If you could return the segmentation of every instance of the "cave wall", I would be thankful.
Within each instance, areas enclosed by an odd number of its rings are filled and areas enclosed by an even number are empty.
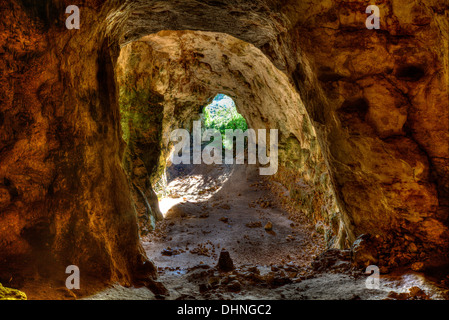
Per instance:
[[[448,166],[449,144],[447,47],[448,43],[448,5],[440,2],[424,1],[391,1],[379,4],[381,30],[368,30],[359,24],[368,16],[364,13],[365,3],[341,2],[337,5],[329,0],[316,7],[304,2],[296,7],[298,14],[293,13],[295,29],[290,35],[293,42],[298,41],[308,62],[296,66],[292,73],[315,125],[323,148],[346,221],[346,226],[355,237],[361,234],[377,235],[379,248],[405,252],[387,263],[397,265],[411,259],[424,259],[426,255],[445,256],[439,249],[448,247]],[[416,245],[419,252],[409,250],[411,242]]]
[[[364,233],[381,236],[394,245],[416,243],[422,254],[441,256],[448,246],[448,122],[448,5],[439,1],[379,1],[381,12],[381,30],[366,30],[365,2],[343,1],[279,1],[269,0],[247,1],[137,1],[109,0],[59,1],[1,0],[0,49],[2,54],[0,80],[2,91],[0,95],[0,260],[3,279],[26,269],[59,278],[67,264],[76,264],[100,278],[130,283],[136,274],[154,275],[154,269],[146,260],[139,242],[136,213],[130,193],[129,183],[122,165],[125,148],[119,121],[118,94],[114,80],[114,68],[121,46],[162,30],[197,30],[227,33],[260,49],[295,85],[313,123],[342,212],[346,231],[351,240]],[[81,30],[65,30],[64,8],[75,3],[82,9]],[[416,254],[407,254],[401,262],[422,257]],[[48,269],[48,265],[58,266],[52,273]]]
[[[73,32],[66,29],[64,11],[69,2],[37,2],[2,1],[1,8],[5,8],[1,24],[2,71],[0,76],[2,89],[0,108],[1,119],[0,174],[0,258],[1,282],[5,285],[20,285],[20,279],[53,278],[66,281],[65,267],[73,264],[78,266],[85,279],[90,276],[98,280],[119,281],[129,285],[136,277],[156,275],[147,260],[139,241],[135,210],[130,199],[128,182],[121,166],[121,161],[124,145],[120,137],[119,116],[111,57],[100,25],[105,18],[94,1],[83,3],[82,29]]]

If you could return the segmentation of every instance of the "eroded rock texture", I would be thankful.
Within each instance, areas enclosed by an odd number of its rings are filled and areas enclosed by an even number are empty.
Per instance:
[[[448,4],[440,1],[388,1],[380,3],[381,30],[366,30],[365,25],[367,3],[355,1],[198,1],[193,0],[153,1],[86,0],[78,2],[82,13],[81,30],[66,30],[64,9],[74,1],[2,0],[0,28],[0,70],[0,260],[2,272],[21,273],[27,269],[45,276],[64,277],[65,265],[74,264],[99,278],[130,283],[137,277],[154,275],[154,270],[142,252],[139,240],[136,206],[123,162],[127,154],[120,125],[118,85],[114,74],[121,47],[162,30],[190,30],[225,33],[244,42],[234,47],[223,47],[224,51],[252,46],[261,50],[297,91],[309,115],[325,160],[350,242],[361,234],[377,235],[389,242],[401,244],[405,235],[425,254],[441,260],[448,247],[449,150],[448,141]],[[267,103],[282,103],[270,109],[281,129],[302,143],[302,132],[292,132],[296,122],[307,117],[282,118],[283,101],[274,99]],[[263,104],[245,104],[236,97],[237,104],[250,123],[256,125],[264,114],[251,115]],[[241,65],[242,70],[234,70],[234,79],[242,76],[242,82],[257,86],[257,80],[245,78],[244,72],[252,67]],[[206,101],[211,95],[199,90],[196,101]],[[162,97],[149,94],[150,104],[159,105]],[[207,64],[206,55],[187,59]],[[148,153],[141,166],[153,161],[154,154]],[[162,58],[165,48],[155,48],[154,54]],[[150,167],[140,175],[144,184]],[[177,97],[173,95],[169,104],[174,109]],[[155,67],[168,59],[151,62]],[[205,64],[191,70],[207,70]]]
[[[309,108],[324,149],[342,209],[346,216],[346,224],[354,235],[366,234],[378,234],[398,243],[405,242],[404,236],[409,240],[415,241],[428,252],[431,248],[447,246],[448,193],[448,117],[447,18],[447,6],[433,2],[412,2],[392,1],[381,5],[381,30],[372,32],[359,27],[359,22],[363,17],[363,3],[341,3],[337,6],[327,1],[312,9],[306,4],[295,22],[297,29],[292,35],[299,41],[310,64],[298,64],[293,74],[301,92],[311,98],[305,103]]]
[[[44,277],[66,278],[65,269],[67,265],[77,265],[87,278],[89,274],[97,278],[132,283],[134,270],[145,271],[151,275],[155,272],[145,264],[146,258],[140,246],[135,211],[129,195],[129,185],[120,162],[124,147],[120,135],[119,112],[115,97],[114,75],[108,49],[100,28],[104,18],[98,10],[98,3],[86,3],[83,7],[83,32],[68,32],[64,25],[66,3],[27,1],[22,3],[14,1],[2,1],[1,44],[3,55],[1,62],[1,143],[0,188],[1,192],[0,239],[0,260],[3,280],[17,279],[16,274],[23,272]]]

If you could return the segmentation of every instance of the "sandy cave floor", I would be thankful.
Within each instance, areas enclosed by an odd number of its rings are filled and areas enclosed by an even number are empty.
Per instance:
[[[380,276],[380,289],[366,289],[367,276],[361,270],[353,270],[348,259],[338,260],[332,267],[318,271],[312,267],[312,261],[326,249],[323,237],[305,217],[292,216],[278,204],[286,192],[282,187],[259,176],[256,166],[238,165],[176,165],[168,170],[169,181],[168,190],[170,195],[159,203],[166,218],[157,224],[156,230],[141,240],[148,256],[158,267],[158,280],[167,290],[154,290],[156,294],[145,287],[137,288],[126,288],[117,284],[85,299],[200,299],[290,299],[442,299],[447,298],[447,292],[436,286],[421,274],[402,270]],[[228,251],[235,267],[234,271],[224,272],[216,267],[222,249]],[[269,221],[272,225],[272,231],[264,228]]]

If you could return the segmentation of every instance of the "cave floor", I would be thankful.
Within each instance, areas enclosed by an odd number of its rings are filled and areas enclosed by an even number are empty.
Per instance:
[[[281,186],[259,176],[256,166],[236,165],[215,165],[209,166],[179,165],[169,170],[169,196],[160,202],[165,219],[157,224],[155,231],[141,239],[148,256],[158,267],[158,282],[163,283],[166,289],[149,291],[146,287],[136,288],[125,288],[117,284],[87,299],[93,299],[250,299],[381,299],[392,298],[391,292],[403,293],[402,298],[415,298],[409,294],[411,287],[418,287],[424,291],[415,290],[413,294],[419,299],[423,298],[423,291],[428,295],[424,298],[444,299],[444,293],[419,274],[403,270],[381,276],[379,289],[367,289],[366,284],[367,276],[360,271],[352,269],[349,259],[337,259],[337,263],[318,271],[311,266],[315,258],[325,251],[324,239],[306,217],[296,214],[294,220],[280,204],[286,192]],[[217,263],[222,249],[228,251],[235,267],[234,271],[226,272],[217,269]],[[271,230],[266,230],[265,225],[269,222],[273,225]]]
[[[314,257],[324,251],[325,245],[322,235],[317,234],[304,216],[300,224],[289,219],[289,214],[278,205],[279,201],[271,190],[271,184],[260,176],[256,167],[243,165],[202,165],[184,168],[183,173],[168,183],[172,196],[168,201],[183,201],[171,207],[165,214],[165,198],[161,202],[161,209],[166,218],[158,224],[155,232],[142,239],[148,256],[155,262],[158,267],[170,270],[189,268],[202,264],[215,265],[221,250],[226,249],[236,265],[250,264],[255,265],[268,265],[293,264],[303,269],[304,274]],[[264,229],[267,224],[273,225],[271,230]]]

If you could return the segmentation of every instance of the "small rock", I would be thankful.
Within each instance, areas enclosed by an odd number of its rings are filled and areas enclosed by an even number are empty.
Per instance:
[[[397,293],[393,291],[390,291],[386,300],[430,300],[429,296],[421,289],[419,287],[413,286],[415,287],[410,288],[408,293],[404,292],[401,293]]]
[[[227,289],[232,292],[237,292],[241,291],[241,285],[239,281],[238,280],[234,280],[232,281],[227,285]]]
[[[407,293],[398,293],[394,291],[390,291],[386,299],[387,300],[407,300],[409,298],[409,294]]]
[[[256,266],[251,266],[248,268],[248,272],[254,273],[256,274],[260,274],[260,271],[258,267]]]
[[[416,286],[413,287],[409,289],[409,293],[412,298],[419,299],[428,299],[428,297],[426,293],[420,288]]]
[[[414,253],[418,251],[418,249],[415,243],[413,243],[413,242],[409,244],[408,249],[409,252]]]
[[[165,256],[171,256],[173,255],[173,251],[172,250],[167,248],[167,249],[162,250],[161,254]]]
[[[169,296],[169,292],[167,288],[160,282],[152,280],[151,280],[147,282],[146,287],[156,295],[159,296]]]
[[[233,262],[228,251],[224,249],[222,249],[217,266],[218,269],[222,271],[227,272],[232,271],[234,268]]]
[[[222,217],[218,220],[223,222],[225,223],[228,223],[229,221],[228,217],[224,217],[226,216]]]
[[[201,261],[200,262],[200,263],[188,269],[191,271],[199,269],[209,269],[212,268],[208,265],[203,263],[205,262]]]
[[[220,278],[218,277],[210,277],[208,280],[208,282],[209,286],[213,288],[218,286],[220,283]]]
[[[188,281],[195,281],[201,279],[205,279],[213,275],[214,272],[213,269],[206,269],[208,270],[201,269],[197,269],[188,273],[187,277]]]
[[[255,222],[250,222],[245,225],[246,227],[251,228],[258,228],[262,227],[262,223],[259,221]]]
[[[264,276],[264,278],[268,285],[272,287],[278,287],[292,282],[293,281],[289,278],[287,273],[283,270],[281,270],[274,272],[272,271],[268,273]]]
[[[268,231],[272,231],[273,226],[271,222],[269,221],[264,227],[265,230]]]
[[[411,267],[412,270],[418,272],[423,270],[424,268],[424,263],[422,262],[416,262],[412,264]]]

